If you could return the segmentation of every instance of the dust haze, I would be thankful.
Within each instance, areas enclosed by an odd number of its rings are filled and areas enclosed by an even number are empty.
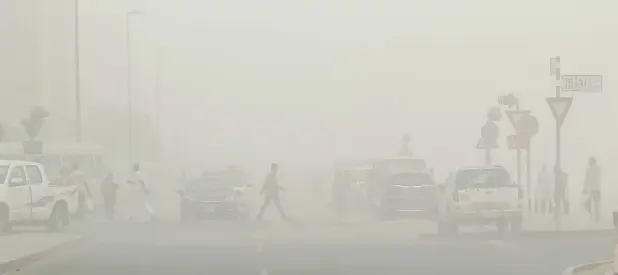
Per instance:
[[[157,188],[153,205],[168,220],[178,220],[178,184],[183,177],[197,177],[204,172],[232,166],[243,168],[251,185],[252,221],[263,199],[259,194],[272,162],[280,164],[279,182],[284,188],[281,201],[289,216],[298,221],[335,219],[331,210],[336,164],[346,161],[396,157],[404,135],[409,135],[412,156],[424,159],[439,184],[460,167],[485,165],[485,153],[476,148],[490,108],[502,108],[497,98],[511,93],[539,120],[539,131],[531,140],[531,184],[534,189],[543,164],[552,171],[556,161],[555,121],[546,99],[555,95],[555,77],[550,75],[550,58],[560,55],[562,74],[596,74],[604,76],[602,93],[564,93],[563,97],[573,97],[573,104],[562,127],[562,170],[568,173],[571,207],[588,221],[580,206],[589,158],[595,156],[603,170],[603,228],[611,227],[611,207],[616,205],[618,150],[617,97],[614,92],[618,60],[618,2],[606,0],[488,1],[391,1],[341,0],[289,1],[277,0],[246,1],[133,0],[79,1],[79,72],[81,117],[76,118],[76,48],[74,28],[74,0],[5,0],[0,3],[0,76],[1,123],[5,133],[2,142],[20,142],[28,138],[21,124],[34,106],[44,106],[50,113],[37,139],[46,142],[75,142],[77,118],[81,121],[83,142],[104,146],[107,170],[116,173],[121,184],[131,177],[130,163],[142,163],[146,179]],[[492,164],[504,166],[513,181],[517,181],[516,151],[507,149],[507,136],[516,132],[505,115],[495,124],[499,125],[498,148],[491,150]],[[347,202],[348,216],[366,218],[357,201]],[[535,217],[531,223],[551,224],[550,219]],[[274,205],[266,217],[272,221],[278,219]],[[526,185],[525,155],[520,185]],[[405,236],[406,228],[391,234]]]

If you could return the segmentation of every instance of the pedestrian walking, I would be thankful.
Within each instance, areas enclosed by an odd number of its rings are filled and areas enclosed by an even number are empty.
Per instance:
[[[568,198],[568,175],[556,166],[554,170],[555,174],[554,197],[555,208],[554,211],[554,218],[558,227],[562,226],[561,225],[563,215],[569,215],[570,205]]]
[[[113,220],[115,214],[115,210],[117,199],[117,192],[118,186],[114,179],[114,175],[110,171],[102,183],[101,188],[101,192],[103,199],[106,215],[109,220]]]
[[[551,196],[552,190],[550,174],[547,168],[547,165],[543,165],[541,170],[538,175],[536,191],[536,199],[535,208],[536,212],[542,215],[546,215],[550,212],[551,202]]]
[[[278,163],[272,163],[271,166],[270,171],[266,179],[260,192],[260,195],[264,195],[264,201],[257,216],[257,220],[262,220],[263,215],[269,206],[273,203],[275,204],[283,220],[288,220],[280,201],[280,191],[284,191],[284,188],[278,184],[277,174],[279,169]]]
[[[149,220],[155,220],[155,214],[153,209],[149,201],[150,199],[150,191],[147,187],[144,177],[143,173],[140,168],[140,164],[133,164],[133,174],[131,179],[127,182],[133,186],[132,207],[129,219],[134,220],[141,216],[143,214],[143,210],[146,210]]]
[[[590,209],[591,215],[594,221],[598,223],[600,219],[601,201],[601,170],[597,162],[596,158],[590,157],[589,159],[585,177],[584,188],[582,194],[588,197],[590,205]]]

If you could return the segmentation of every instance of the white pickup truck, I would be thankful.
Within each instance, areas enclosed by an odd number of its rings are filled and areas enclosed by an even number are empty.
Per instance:
[[[50,185],[50,181],[45,172],[43,165],[35,162],[6,160],[0,160],[0,231],[7,231],[14,225],[44,225],[50,230],[61,230],[70,223],[71,213],[75,213],[77,206],[77,191],[75,186]]]
[[[467,167],[459,169],[450,175],[444,184],[438,186],[438,230],[444,233],[456,233],[460,225],[487,224],[495,224],[499,232],[521,230],[522,225],[523,193],[521,187],[511,182],[509,172],[501,166],[488,166],[486,167]]]

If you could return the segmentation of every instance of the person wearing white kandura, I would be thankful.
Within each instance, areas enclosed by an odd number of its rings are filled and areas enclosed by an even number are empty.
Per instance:
[[[128,183],[132,185],[133,189],[133,193],[131,197],[132,203],[130,220],[135,220],[144,213],[144,210],[146,210],[149,220],[155,220],[155,214],[153,209],[149,201],[151,197],[151,193],[147,187],[143,174],[140,168],[139,164],[134,164],[133,169],[133,174],[131,178]]]

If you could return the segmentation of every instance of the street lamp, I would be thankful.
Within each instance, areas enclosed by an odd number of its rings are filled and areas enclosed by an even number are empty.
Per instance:
[[[82,138],[82,128],[81,101],[81,91],[80,82],[81,78],[80,71],[80,53],[79,18],[79,0],[74,0],[74,47],[75,85],[75,114],[76,118],[75,131],[75,136],[76,142],[81,142]]]
[[[125,28],[126,39],[125,37],[127,56],[127,87],[128,121],[128,158],[129,164],[133,162],[133,121],[133,113],[132,90],[132,65],[131,34],[131,18],[141,13],[137,10],[133,10],[129,11],[125,14]]]

